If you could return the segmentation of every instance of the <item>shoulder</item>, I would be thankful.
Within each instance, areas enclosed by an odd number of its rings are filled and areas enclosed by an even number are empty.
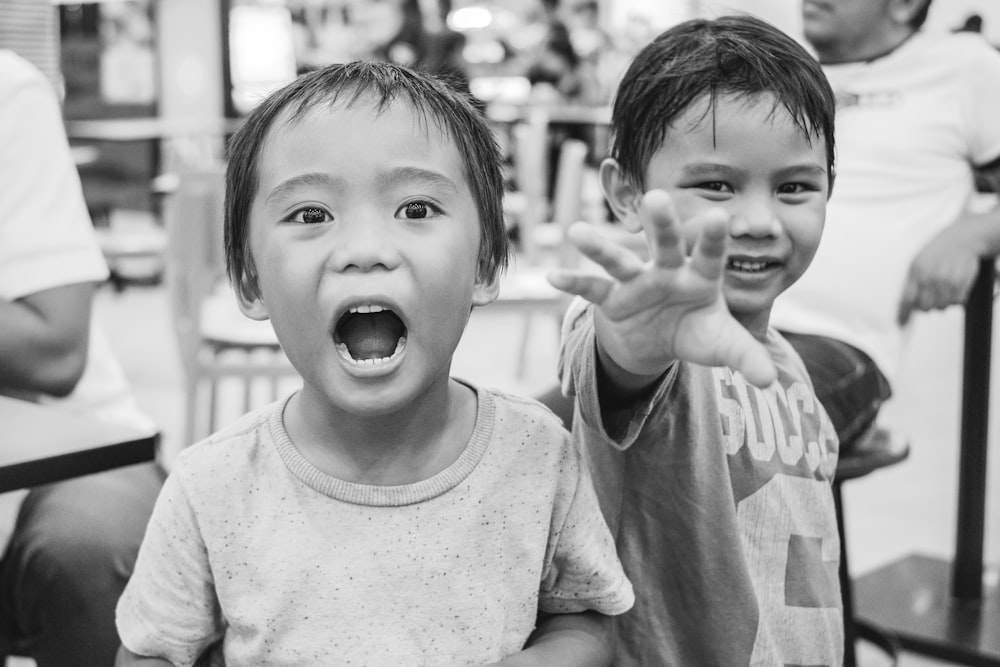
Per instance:
[[[930,32],[920,32],[912,38],[913,42],[911,52],[921,54],[925,57],[936,62],[952,62],[957,65],[962,66],[987,62],[1000,62],[1000,52],[995,48],[980,34],[966,32],[952,33]]]
[[[274,440],[272,430],[280,427],[282,412],[287,399],[282,399],[245,415],[229,425],[181,451],[171,469],[171,473],[191,482],[210,481],[221,476],[229,478],[247,474],[248,469],[258,466],[262,457],[273,453],[274,448],[269,446]]]
[[[5,106],[15,104],[26,106],[30,108],[39,103],[40,98],[56,100],[55,92],[50,82],[43,73],[22,57],[10,51],[0,49],[0,104]]]
[[[0,49],[0,85],[9,90],[21,86],[47,82],[44,75],[26,60],[12,51]]]
[[[477,388],[482,403],[491,402],[497,423],[512,422],[523,425],[526,429],[538,431],[561,433],[566,431],[560,418],[555,415],[549,408],[536,399],[515,394],[493,388]]]

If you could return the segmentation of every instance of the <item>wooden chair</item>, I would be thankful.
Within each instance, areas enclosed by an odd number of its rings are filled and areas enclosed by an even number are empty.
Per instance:
[[[550,286],[545,275],[552,268],[574,265],[577,252],[564,241],[565,229],[580,218],[585,165],[588,148],[584,142],[577,140],[567,140],[561,145],[551,216],[546,215],[549,207],[546,198],[538,188],[527,191],[527,207],[519,221],[519,250],[509,271],[501,277],[499,298],[491,307],[513,308],[525,313],[518,360],[518,376],[523,375],[535,315],[554,319],[558,330],[569,296]],[[537,147],[527,144],[533,135],[522,132],[522,156],[531,166],[522,167],[526,178],[544,179],[543,162],[537,158]]]
[[[1000,587],[994,578],[985,576],[984,547],[988,504],[987,485],[994,308],[998,288],[996,257],[981,258],[978,276],[965,305],[958,483],[955,552],[951,560],[913,553],[860,577],[858,591],[858,617],[893,633],[904,650],[963,665],[1000,665]]]
[[[857,664],[856,647],[857,640],[864,640],[879,648],[894,666],[901,648],[898,638],[892,633],[874,624],[857,618],[854,602],[854,583],[849,567],[847,537],[843,507],[842,486],[847,481],[858,478],[903,461],[908,457],[910,448],[909,441],[897,433],[876,427],[873,432],[861,437],[858,442],[845,447],[842,443],[842,453],[839,458],[833,485],[833,491],[840,545],[839,575],[844,616],[845,651],[843,667],[853,667]]]
[[[227,410],[227,419],[238,416],[258,405],[274,399],[298,377],[282,351],[270,323],[250,320],[241,313],[225,277],[223,242],[223,169],[219,167],[177,174],[172,192],[166,195],[163,203],[168,242],[166,277],[177,339],[184,369],[185,417],[184,446],[190,444],[218,428],[223,407]]]

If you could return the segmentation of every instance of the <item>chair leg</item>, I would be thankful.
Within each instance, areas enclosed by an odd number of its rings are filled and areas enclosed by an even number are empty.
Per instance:
[[[838,531],[840,538],[840,554],[839,575],[843,607],[844,623],[844,667],[857,667],[856,643],[860,638],[878,647],[891,660],[890,665],[896,665],[898,656],[902,648],[896,637],[867,623],[857,621],[855,617],[853,587],[848,560],[841,482],[835,481],[833,485],[833,491]]]
[[[856,667],[856,659],[855,643],[856,635],[854,623],[853,588],[849,570],[841,488],[841,482],[834,481],[833,491],[838,531],[840,538],[840,552],[839,575],[843,608],[844,626],[844,667]]]

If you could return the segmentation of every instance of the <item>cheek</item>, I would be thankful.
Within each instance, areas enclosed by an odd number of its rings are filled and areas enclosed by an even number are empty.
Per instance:
[[[787,225],[787,229],[798,254],[805,260],[811,261],[821,241],[824,224],[824,207],[820,206],[815,208],[798,212],[789,218]]]

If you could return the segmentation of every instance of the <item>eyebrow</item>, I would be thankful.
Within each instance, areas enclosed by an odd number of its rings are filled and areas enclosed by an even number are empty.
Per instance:
[[[265,199],[264,205],[269,205],[277,200],[281,200],[300,187],[321,186],[326,187],[337,183],[341,180],[321,172],[311,172],[294,176],[282,182],[272,189]]]
[[[421,181],[435,187],[447,190],[449,194],[458,194],[460,188],[453,180],[441,172],[425,168],[409,166],[402,166],[378,173],[377,177],[379,186],[385,188],[398,181]]]
[[[717,175],[729,176],[739,174],[741,170],[722,163],[703,162],[686,165],[683,170],[685,175],[696,177],[700,176]],[[825,166],[814,162],[804,162],[804,163],[788,165],[777,170],[776,175],[780,177],[786,177],[792,174],[811,173],[817,176],[824,176],[828,173]]]
[[[459,194],[459,188],[453,180],[441,172],[418,167],[405,166],[382,171],[377,174],[377,183],[380,188],[385,189],[399,181],[421,181],[435,187],[446,190],[450,194]],[[338,187],[343,183],[343,179],[321,172],[311,172],[293,176],[277,185],[267,196],[265,200],[265,205],[269,205],[288,196],[298,188],[307,187]]]

